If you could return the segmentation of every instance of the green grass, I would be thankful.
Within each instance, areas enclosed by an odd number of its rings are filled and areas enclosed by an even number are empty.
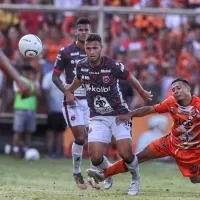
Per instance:
[[[114,177],[114,183],[112,189],[107,191],[103,189],[97,190],[90,188],[84,191],[77,188],[72,177],[71,166],[71,159],[61,160],[48,160],[42,159],[36,162],[29,162],[22,160],[14,160],[10,157],[0,156],[0,200],[69,200],[126,200],[130,199],[139,200],[195,200],[200,199],[200,185],[190,183],[189,179],[183,177],[174,163],[169,164],[150,162],[141,164],[140,169],[142,179],[140,193],[138,196],[128,196],[126,193],[128,189],[131,177],[129,173],[118,175]],[[83,169],[84,175],[86,175],[85,171],[89,165],[89,160],[83,160]]]

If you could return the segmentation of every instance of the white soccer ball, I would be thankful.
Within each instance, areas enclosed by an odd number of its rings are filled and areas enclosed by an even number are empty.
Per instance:
[[[24,36],[20,39],[20,40],[18,44],[20,53],[25,57],[32,58],[37,56],[41,53],[42,49],[42,42],[38,36],[32,34],[28,34]]]
[[[25,158],[24,156],[25,160],[39,160],[40,159],[40,155],[38,150],[33,148],[28,149],[25,153]]]

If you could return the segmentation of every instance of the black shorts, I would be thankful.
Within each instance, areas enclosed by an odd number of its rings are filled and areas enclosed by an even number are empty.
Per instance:
[[[55,132],[61,132],[65,131],[66,127],[66,123],[62,113],[60,112],[52,112],[48,114],[48,130],[51,130]]]

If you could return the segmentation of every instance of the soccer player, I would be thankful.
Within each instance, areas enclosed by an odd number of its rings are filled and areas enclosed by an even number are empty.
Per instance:
[[[153,106],[148,106],[139,108],[128,113],[117,117],[117,122],[123,122],[128,120],[132,117],[142,117],[154,113],[169,113],[173,120],[173,125],[171,131],[171,133],[152,142],[144,148],[145,149],[137,154],[138,162],[141,163],[152,159],[165,157],[170,156],[174,158],[183,176],[188,177],[192,183],[200,183],[200,98],[196,96],[191,96],[191,89],[190,85],[187,80],[181,78],[177,78],[172,82],[171,86],[172,92],[172,96],[168,98],[161,103]],[[107,169],[104,173],[100,173],[94,170],[90,169],[88,171],[89,175],[101,181],[105,178],[115,174],[122,173],[128,171],[128,169],[125,164],[124,160],[120,160]]]
[[[21,93],[25,96],[27,96],[31,95],[31,87],[29,83],[23,80],[21,76],[17,71],[11,64],[8,59],[2,51],[0,48],[0,68],[3,72],[9,76],[15,81],[19,88]]]
[[[102,171],[109,167],[109,163],[105,156],[104,157],[106,147],[111,141],[112,134],[115,137],[118,150],[127,167],[132,174],[132,182],[128,193],[131,195],[137,194],[139,189],[140,179],[137,157],[133,155],[132,150],[131,121],[129,120],[120,124],[116,124],[116,116],[120,114],[126,114],[129,110],[127,105],[122,96],[119,85],[119,79],[127,80],[133,88],[137,90],[144,100],[151,100],[152,96],[151,93],[144,90],[137,80],[125,69],[124,65],[108,57],[101,55],[102,49],[103,48],[100,35],[91,32],[88,36],[85,42],[85,50],[88,57],[78,62],[76,69],[76,76],[69,88],[65,92],[67,103],[72,106],[76,106],[73,95],[74,91],[83,84],[86,90],[86,94],[90,111],[90,119],[88,139],[89,154],[91,158],[92,164]]]
[[[66,101],[66,97],[64,97],[63,108],[63,114],[65,119],[68,126],[71,130],[74,137],[74,141],[72,145],[73,172],[73,176],[78,187],[82,189],[86,189],[87,185],[81,173],[81,166],[83,150],[83,146],[85,141],[86,135],[86,127],[88,127],[89,117],[89,109],[88,104],[86,99],[86,95],[85,88],[81,86],[73,93],[76,98],[75,105],[73,106],[67,105]],[[66,88],[71,84],[75,76],[76,70],[75,72],[76,63],[80,60],[86,57],[84,46],[85,40],[87,36],[91,30],[91,22],[86,18],[79,18],[76,22],[76,29],[75,31],[76,41],[72,43],[72,44],[61,49],[57,56],[52,77],[52,79],[56,86],[64,93]],[[63,71],[65,72],[66,84],[61,81],[60,76]]]

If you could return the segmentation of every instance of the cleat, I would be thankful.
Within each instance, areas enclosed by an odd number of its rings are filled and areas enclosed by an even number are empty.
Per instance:
[[[92,169],[87,169],[87,172],[89,176],[94,178],[96,180],[100,182],[104,181],[104,189],[109,189],[111,188],[113,183],[113,179],[112,177],[108,177],[105,179],[103,171],[100,171]]]
[[[86,189],[87,188],[87,184],[85,182],[83,177],[81,173],[75,174],[74,172],[73,176],[75,181],[77,185],[80,189]]]
[[[89,177],[87,182],[89,182],[87,183],[93,187],[91,188],[100,189],[101,187],[101,186],[99,182],[100,181],[95,180],[93,177]]]
[[[134,179],[136,180],[133,179],[131,182],[130,187],[128,191],[128,195],[137,195],[139,192],[140,180],[140,176],[136,176],[138,177]]]
[[[99,172],[98,170],[91,169],[87,169],[88,176],[92,177],[97,181],[101,182],[105,180],[105,178],[103,172]]]
[[[113,178],[111,177],[107,177],[104,181],[104,189],[108,190],[109,189],[112,187],[113,182]]]

